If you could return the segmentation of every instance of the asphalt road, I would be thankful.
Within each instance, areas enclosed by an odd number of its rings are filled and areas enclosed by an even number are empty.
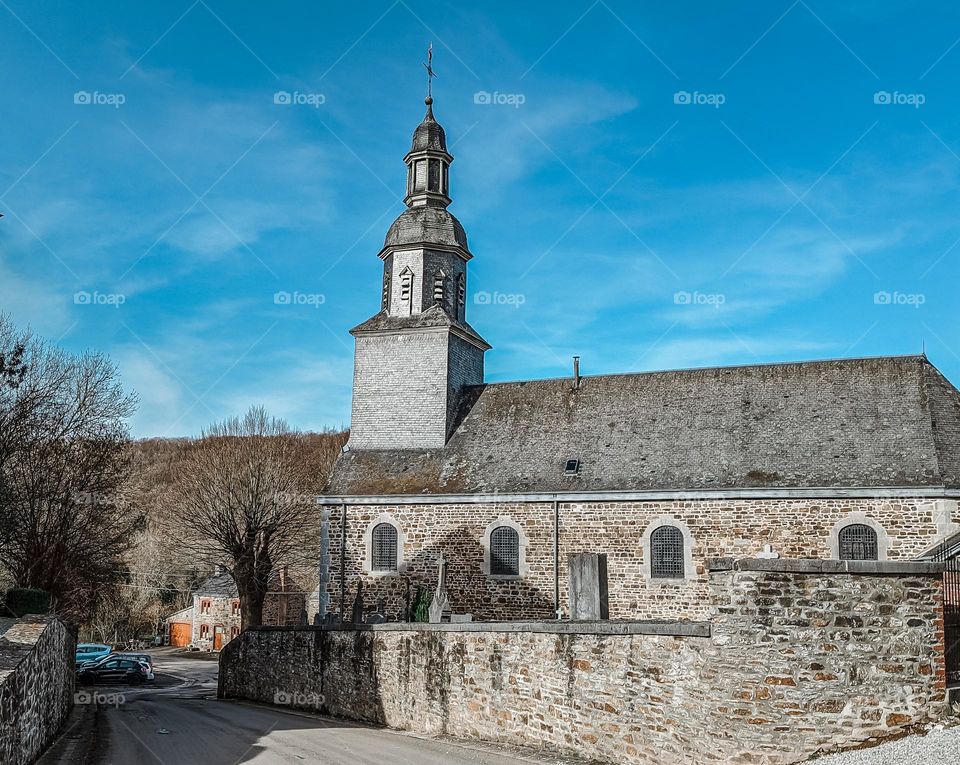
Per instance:
[[[159,679],[155,687],[135,688],[106,686],[95,689],[101,696],[96,735],[97,744],[91,762],[103,765],[232,765],[250,762],[266,765],[285,763],[321,763],[333,765],[382,765],[386,763],[415,763],[419,765],[446,765],[450,763],[475,763],[485,765],[508,765],[520,762],[561,762],[557,758],[532,756],[500,746],[470,746],[456,742],[412,736],[332,719],[289,712],[273,707],[216,700],[217,662],[176,657],[162,651],[154,654]],[[109,694],[122,694],[124,699],[110,698]]]

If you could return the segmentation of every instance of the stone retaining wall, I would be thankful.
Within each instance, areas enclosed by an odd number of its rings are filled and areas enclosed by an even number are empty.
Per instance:
[[[27,616],[20,620],[0,619],[0,761],[5,765],[28,765],[51,743],[61,728],[73,705],[74,669],[76,642],[74,634],[54,616]]]
[[[710,579],[713,610],[710,622],[502,623],[455,625],[377,625],[354,629],[262,629],[245,632],[221,654],[220,695],[281,703],[406,730],[542,747],[598,760],[641,764],[670,762],[793,763],[819,752],[851,747],[937,718],[945,712],[940,575],[932,564],[889,563],[858,566],[836,561],[716,561]]]

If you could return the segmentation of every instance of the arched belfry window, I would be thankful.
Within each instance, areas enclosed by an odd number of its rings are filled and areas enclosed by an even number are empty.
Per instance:
[[[389,301],[390,283],[391,277],[389,269],[385,269],[383,278],[382,293],[382,310],[389,310]]]
[[[878,536],[875,530],[866,524],[852,523],[841,528],[838,535],[839,551],[839,560],[878,560],[879,554]]]
[[[398,536],[396,527],[389,523],[383,522],[376,525],[373,529],[371,537],[371,570],[375,572],[390,572],[398,570]]]
[[[499,526],[490,533],[490,574],[495,575],[515,576],[519,575],[520,561],[520,543],[519,536],[516,530],[508,526]]]
[[[457,301],[458,307],[462,309],[465,305],[465,277],[462,273],[458,276],[457,283]]]
[[[446,276],[442,268],[436,272],[434,279],[434,302],[442,304],[445,302],[445,292]]]
[[[650,567],[650,574],[652,578],[670,579],[684,579],[684,540],[682,531],[674,526],[660,526],[653,531],[650,537],[650,550],[651,556]]]

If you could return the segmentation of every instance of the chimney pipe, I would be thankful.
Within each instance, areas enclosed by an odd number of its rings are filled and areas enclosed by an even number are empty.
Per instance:
[[[574,389],[578,389],[580,385],[581,376],[580,375],[580,356],[573,356],[573,363]]]

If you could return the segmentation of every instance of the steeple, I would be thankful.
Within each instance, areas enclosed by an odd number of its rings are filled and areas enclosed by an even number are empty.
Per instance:
[[[380,312],[351,331],[356,340],[355,368],[350,446],[371,449],[423,449],[443,447],[454,427],[465,388],[483,383],[483,355],[490,347],[466,321],[467,297],[467,262],[472,258],[463,226],[449,211],[449,167],[453,157],[447,152],[445,132],[433,114],[432,79],[432,47],[426,65],[428,77],[425,117],[413,132],[411,149],[403,159],[407,167],[406,208],[390,226],[379,256],[383,263]]]

